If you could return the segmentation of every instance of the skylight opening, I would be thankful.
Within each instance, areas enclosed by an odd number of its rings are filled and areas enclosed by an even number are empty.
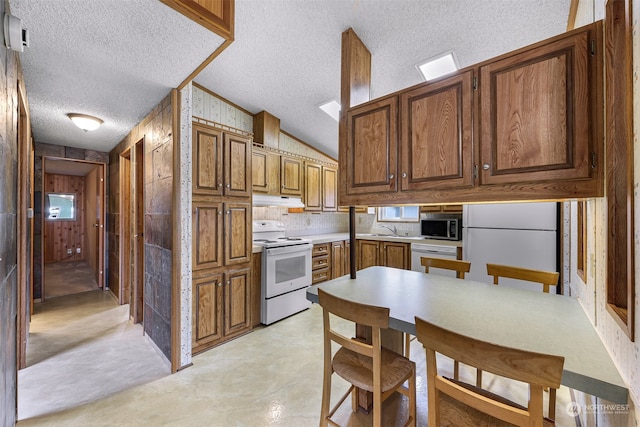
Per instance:
[[[326,102],[319,105],[317,106],[323,111],[334,119],[334,120],[339,121],[339,113],[341,109],[341,105],[336,101],[335,100],[331,100]]]
[[[450,51],[428,59],[416,65],[416,67],[425,81],[431,80],[453,73],[459,69],[457,61],[453,51]]]

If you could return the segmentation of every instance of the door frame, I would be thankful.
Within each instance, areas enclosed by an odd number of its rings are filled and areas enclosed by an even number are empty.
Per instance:
[[[16,357],[17,371],[26,367],[26,349],[30,319],[33,308],[33,235],[34,231],[33,210],[33,158],[34,152],[31,137],[30,120],[26,102],[26,95],[22,81],[18,81],[17,89],[18,99],[18,117],[16,135],[18,160],[17,171],[18,180],[17,185],[17,280],[17,304]]]
[[[119,154],[119,203],[120,207],[119,224],[119,279],[117,295],[115,295],[120,305],[129,303],[131,292],[131,271],[132,239],[133,237],[131,215],[132,209],[131,197],[132,161],[132,153],[131,146]]]
[[[98,235],[98,258],[99,280],[96,282],[99,288],[105,288],[105,240],[106,196],[106,188],[105,184],[106,178],[106,163],[85,160],[51,156],[42,156],[41,195],[40,205],[43,209],[40,216],[41,230],[41,245],[40,249],[41,261],[41,295],[40,302],[45,302],[45,295],[46,277],[45,268],[45,229],[46,225],[44,209],[45,188],[46,168],[47,161],[64,161],[74,163],[91,164],[99,169],[98,174],[100,178],[100,184],[96,188],[100,192],[99,199],[101,206],[99,210],[100,214],[98,222],[98,227],[101,231]]]
[[[133,270],[130,277],[132,279],[130,309],[130,313],[134,323],[139,323],[143,322],[144,316],[144,290],[145,268],[144,245],[145,241],[144,234],[145,230],[144,221],[145,206],[144,189],[144,180],[145,176],[144,163],[144,156],[145,142],[143,137],[133,145],[133,149],[132,176],[134,180],[132,194],[131,206],[133,209],[131,215],[133,230],[133,247],[134,257]]]

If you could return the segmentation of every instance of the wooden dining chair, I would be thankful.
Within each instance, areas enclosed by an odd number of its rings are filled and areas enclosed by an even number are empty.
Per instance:
[[[426,370],[428,405],[428,425],[435,427],[442,425],[469,426],[495,426],[512,425],[533,427],[554,426],[554,422],[543,417],[543,387],[556,388],[560,386],[564,361],[564,357],[531,352],[502,346],[461,335],[432,324],[416,316],[415,320],[418,340],[422,343],[426,351]],[[526,406],[519,405],[502,396],[487,391],[469,384],[444,377],[438,374],[436,352],[463,363],[508,379],[528,383],[529,387],[529,399]]]
[[[454,271],[456,272],[456,277],[460,279],[465,279],[465,274],[470,271],[471,262],[462,260],[457,260],[429,257],[420,257],[421,264],[425,269],[425,273],[429,273],[429,268],[439,268]],[[416,338],[410,334],[405,334],[405,356],[409,358],[410,352],[410,344]],[[459,362],[454,360],[454,379],[459,380]]]
[[[448,259],[441,258],[427,257],[421,257],[420,259],[422,267],[425,267],[425,273],[429,273],[429,268],[438,268],[450,270],[456,272],[456,277],[461,279],[465,279],[465,273],[469,273],[471,264],[469,261]]]
[[[498,286],[499,277],[509,278],[531,282],[540,283],[543,287],[543,292],[548,293],[551,286],[557,286],[559,277],[559,273],[540,270],[529,269],[525,268],[487,263],[487,274],[493,277],[493,283]]]
[[[493,277],[493,284],[498,285],[500,277],[532,282],[542,284],[544,294],[549,292],[551,286],[557,287],[560,273],[541,270],[530,269],[512,266],[493,264],[487,263],[487,274]],[[549,398],[548,417],[555,420],[556,394],[556,389],[550,387],[549,392]],[[482,372],[478,370],[477,377],[476,386],[481,387],[482,379]]]
[[[381,330],[389,327],[389,308],[372,306],[345,300],[318,289],[318,300],[323,309],[324,343],[324,374],[320,426],[337,425],[331,418],[347,397],[352,393],[352,408],[355,412],[357,405],[357,389],[362,389],[373,393],[373,426],[378,427],[382,425],[382,403],[397,390],[409,398],[409,414],[405,425],[416,425],[416,372],[415,363],[396,353],[381,346]],[[330,314],[371,328],[371,344],[361,340],[348,338],[331,327]],[[331,381],[334,372],[352,385],[334,407],[330,409]],[[332,342],[341,346],[332,357]],[[403,385],[408,380],[408,387]]]

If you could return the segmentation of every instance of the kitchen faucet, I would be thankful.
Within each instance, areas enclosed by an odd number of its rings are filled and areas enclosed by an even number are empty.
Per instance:
[[[398,236],[398,231],[396,226],[393,226],[393,228],[383,225],[380,226],[389,230],[393,233],[394,236]]]

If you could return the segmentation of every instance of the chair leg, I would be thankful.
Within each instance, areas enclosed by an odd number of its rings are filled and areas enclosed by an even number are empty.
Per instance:
[[[417,426],[417,411],[416,406],[417,408],[416,398],[417,400],[416,393],[416,373],[414,368],[412,375],[409,380],[409,414],[412,420],[410,426]]]
[[[459,379],[459,362],[456,360],[454,360],[454,380],[458,381]]]
[[[320,427],[325,427],[329,425],[327,418],[329,415],[330,408],[329,407],[330,403],[331,385],[331,377],[332,373],[325,370],[324,376],[322,397],[321,410],[321,414],[319,424]]]
[[[549,403],[548,414],[548,418],[555,421],[556,415],[556,393],[557,389],[553,388],[549,388]]]
[[[382,397],[380,391],[374,392],[373,413],[373,427],[382,427]]]
[[[405,343],[404,356],[407,358],[411,357],[410,356],[410,349],[411,339],[411,335],[407,333],[405,333]]]
[[[478,369],[477,368],[476,383],[476,387],[481,388],[482,388],[482,370]]]

